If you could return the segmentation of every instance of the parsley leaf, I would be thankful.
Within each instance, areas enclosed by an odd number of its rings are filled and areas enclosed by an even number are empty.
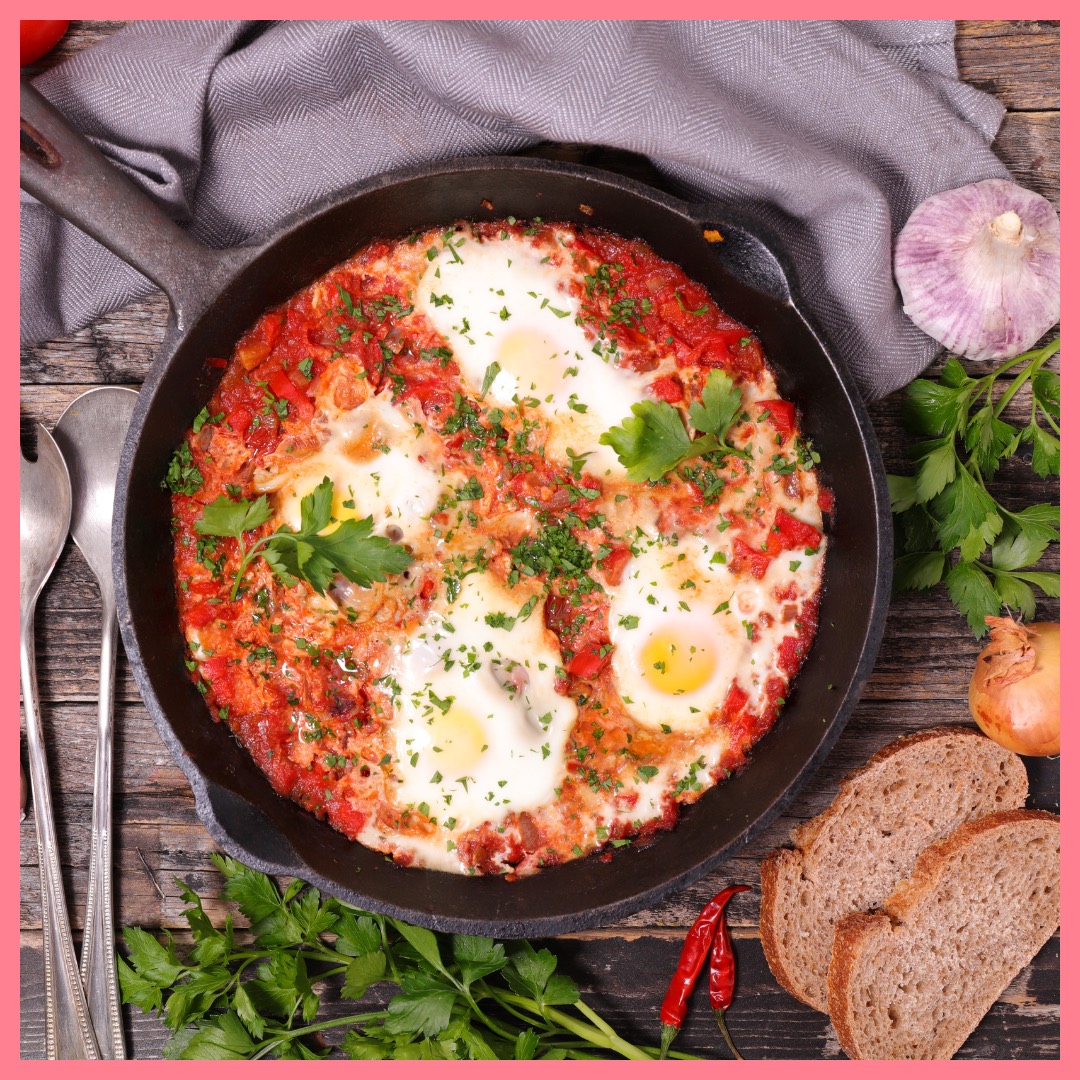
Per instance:
[[[632,416],[602,434],[598,441],[614,449],[631,482],[657,481],[687,459],[715,452],[746,457],[746,452],[725,442],[726,433],[741,408],[742,394],[726,373],[712,370],[707,378],[700,403],[692,403],[689,410],[690,423],[703,434],[691,441],[679,410],[667,402],[643,401],[631,406]]]
[[[659,480],[668,472],[695,453],[680,414],[672,405],[663,402],[643,401],[631,405],[632,416],[623,420],[621,426],[614,426],[599,436],[599,444],[611,446],[626,469],[629,481],[636,483]]]
[[[492,361],[486,368],[482,384],[480,396],[482,401],[502,369],[497,361]]]
[[[198,895],[178,880],[195,946],[181,960],[167,931],[163,944],[141,929],[124,929],[126,956],[116,958],[123,1001],[159,1015],[172,1032],[163,1053],[171,1059],[318,1058],[338,1053],[353,1059],[548,1059],[568,1056],[566,1046],[588,1045],[589,1056],[620,1056],[644,1060],[657,1057],[657,1049],[637,1047],[623,1039],[581,1001],[575,981],[559,972],[555,954],[520,941],[506,944],[484,937],[434,932],[384,916],[357,910],[295,879],[285,887],[228,857],[215,854],[210,857],[225,879],[222,899],[238,905],[252,927],[243,943],[234,942],[231,912],[220,930],[212,924]],[[340,997],[360,1000],[377,984],[390,985],[365,1007],[336,1010],[320,1017],[320,992],[328,997],[339,976]],[[321,1039],[335,1028],[344,1031],[344,1039]]]
[[[412,557],[406,549],[382,536],[372,535],[373,517],[345,520],[329,533],[324,532],[330,523],[333,500],[333,483],[328,476],[301,501],[301,528],[295,532],[285,525],[245,549],[242,538],[244,532],[264,524],[273,514],[265,495],[253,503],[247,500],[232,501],[223,495],[209,505],[195,524],[196,530],[205,535],[232,537],[240,543],[241,562],[235,577],[230,599],[235,599],[245,570],[254,558],[261,555],[284,585],[289,588],[304,579],[320,596],[326,593],[336,572],[362,587],[386,580],[389,575],[400,573],[412,563]]]
[[[937,381],[919,378],[906,389],[905,420],[909,431],[928,437],[911,448],[916,467],[914,476],[889,475],[888,480],[898,539],[893,591],[928,590],[944,579],[950,597],[979,638],[986,632],[985,618],[1007,607],[1029,618],[1036,612],[1032,585],[1053,597],[1060,591],[1058,574],[1026,570],[1041,559],[1050,543],[1059,539],[1059,510],[1045,503],[1014,511],[1002,506],[987,486],[1003,462],[1014,457],[1023,443],[1031,444],[1031,465],[1037,475],[1046,477],[1060,470],[1060,393],[1058,376],[1043,367],[1060,349],[1060,337],[1044,347],[1015,357],[980,378],[969,376],[958,359],[949,357]],[[1005,409],[1025,383],[1031,386],[1028,424],[1019,429],[1002,418]],[[1015,369],[1004,392],[996,393],[997,379]]]
[[[206,507],[202,515],[195,523],[196,530],[203,535],[232,537],[240,541],[243,532],[259,527],[271,518],[273,513],[266,495],[262,495],[254,502],[232,500],[223,494]]]

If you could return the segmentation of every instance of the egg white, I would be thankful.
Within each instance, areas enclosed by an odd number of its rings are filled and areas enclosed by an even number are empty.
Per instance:
[[[419,434],[402,411],[391,403],[388,394],[375,395],[355,409],[338,413],[327,422],[328,438],[318,450],[289,469],[277,492],[277,521],[297,530],[301,524],[301,500],[328,476],[334,484],[333,518],[338,521],[371,516],[377,532],[396,524],[406,542],[419,540],[431,532],[427,520],[443,492],[450,490],[454,478],[443,474],[430,436]]]
[[[768,677],[776,673],[776,652],[783,638],[796,633],[791,624],[782,622],[783,603],[775,598],[776,587],[795,582],[799,597],[814,595],[819,586],[824,544],[815,555],[784,553],[772,560],[762,580],[730,573],[730,546],[687,534],[673,544],[660,537],[644,540],[612,594],[608,624],[613,644],[612,667],[617,685],[628,712],[641,726],[687,733],[706,727],[710,713],[723,704],[735,678],[748,695],[750,707],[759,707]]]
[[[452,832],[460,832],[506,815],[550,803],[565,772],[565,746],[578,712],[575,703],[555,690],[555,671],[561,662],[556,639],[544,626],[542,597],[526,586],[512,592],[486,571],[463,577],[461,592],[453,604],[439,603],[398,651],[382,683],[392,689],[397,803],[419,807]],[[489,625],[485,617],[499,614],[515,620],[511,628]],[[531,596],[535,598],[526,617],[517,617]]]
[[[486,402],[508,408],[522,405],[531,415],[540,415],[548,427],[546,443],[561,457],[565,450],[591,455],[586,468],[595,475],[626,475],[612,448],[599,444],[600,434],[629,417],[632,405],[644,397],[648,377],[616,366],[614,353],[598,354],[581,326],[579,302],[566,290],[571,271],[522,238],[511,236],[504,240],[479,241],[467,236],[451,241],[453,252],[445,246],[426,268],[416,290],[416,306],[449,343],[464,378],[479,394],[487,381]]]

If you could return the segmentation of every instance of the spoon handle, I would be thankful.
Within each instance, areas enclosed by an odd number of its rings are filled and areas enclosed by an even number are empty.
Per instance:
[[[33,640],[34,621],[32,610],[22,621],[20,640],[20,668],[42,887],[42,914],[46,1017],[46,1050],[48,1059],[97,1059],[99,1055],[75,958],[63,887],[45,753],[39,717],[38,696]]]
[[[103,615],[98,712],[98,734],[96,747],[89,878],[84,935],[80,959],[80,966],[93,1025],[103,1057],[120,1060],[125,1057],[122,1020],[117,985],[113,920],[111,836],[112,832],[113,742],[113,697],[118,627],[114,602],[109,589],[102,589]]]

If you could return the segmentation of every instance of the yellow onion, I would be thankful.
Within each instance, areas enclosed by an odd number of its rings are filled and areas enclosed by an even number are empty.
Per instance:
[[[1010,618],[987,617],[986,622],[990,629],[990,641],[979,656],[970,682],[969,703],[973,717],[985,734],[1014,753],[1031,756],[1050,756],[1060,753],[1060,626],[1056,623],[1019,624]]]

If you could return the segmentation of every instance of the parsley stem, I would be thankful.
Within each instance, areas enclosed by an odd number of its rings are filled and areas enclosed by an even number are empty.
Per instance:
[[[261,1043],[257,1052],[251,1055],[251,1060],[260,1059],[278,1046],[307,1035],[348,1025],[358,1025],[381,1019],[385,1020],[388,1014],[385,1010],[337,1018],[313,1024],[300,1028],[290,1028]]]
[[[497,1023],[484,1013],[468,990],[462,989],[462,993],[468,1002],[470,1007],[480,1021],[494,1033],[509,1042],[514,1042],[516,1038],[516,1033]]]
[[[650,1054],[616,1035],[611,1036],[578,1020],[566,1013],[548,1006],[540,1005],[529,999],[515,994],[505,994],[500,991],[493,991],[497,1000],[513,1003],[523,1008],[534,1011],[547,1020],[555,1023],[595,1046],[609,1049],[630,1060],[651,1060]]]
[[[1060,337],[1058,337],[1045,348],[1036,353],[1033,358],[1014,379],[1009,387],[999,400],[994,410],[994,416],[999,417],[1009,402],[1019,389],[1051,358],[1060,350]]]
[[[245,549],[242,540],[240,540],[241,562],[236,574],[230,594],[230,602],[235,601],[244,573],[262,546],[266,545],[276,534],[272,534],[259,540],[250,549]]]
[[[582,1001],[575,1002],[575,1007],[600,1030],[610,1037],[618,1038],[617,1032],[593,1010]]]

